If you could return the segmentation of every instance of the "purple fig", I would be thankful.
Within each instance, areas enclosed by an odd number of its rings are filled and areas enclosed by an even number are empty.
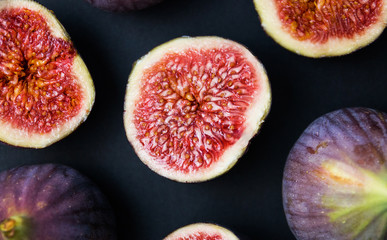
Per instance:
[[[157,4],[163,1],[164,0],[85,0],[94,6],[108,11],[112,11],[123,12],[128,11],[139,10],[147,8]]]
[[[60,165],[46,164],[42,165],[24,166],[16,168],[0,173],[0,240],[7,240],[115,240],[115,223],[111,207],[96,186],[89,180],[73,169]]]
[[[290,227],[297,239],[336,239],[340,240],[363,239],[385,239],[387,223],[387,162],[387,114],[370,109],[362,108],[347,108],[327,114],[317,119],[308,127],[295,144],[288,157],[285,169],[283,183],[283,197],[285,213]]]

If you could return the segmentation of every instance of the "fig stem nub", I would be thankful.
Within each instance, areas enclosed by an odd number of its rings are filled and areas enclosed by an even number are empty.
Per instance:
[[[5,237],[8,238],[12,238],[15,234],[15,230],[16,222],[15,220],[11,218],[8,218],[4,220],[0,223],[0,230]]]
[[[19,240],[29,240],[30,238],[31,223],[29,218],[22,216],[12,216],[0,222],[0,230],[1,234],[5,240],[12,240],[10,239]]]

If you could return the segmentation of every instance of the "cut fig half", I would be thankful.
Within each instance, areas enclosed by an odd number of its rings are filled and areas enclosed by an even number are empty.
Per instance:
[[[283,181],[283,198],[284,208],[289,225],[296,238],[300,240],[307,240],[311,239],[320,240],[332,239],[339,240],[357,240],[364,239],[381,240],[387,238],[387,114],[369,108],[345,108],[327,114],[314,121],[304,132],[291,150],[286,163]]]
[[[182,37],[166,43],[154,49],[136,63],[128,81],[125,103],[124,123],[128,139],[141,160],[153,170],[163,176],[181,182],[198,182],[208,180],[220,175],[230,169],[244,152],[251,138],[256,134],[269,110],[271,102],[271,92],[267,76],[261,63],[244,47],[236,42],[217,37]]]
[[[382,33],[387,23],[387,0],[361,0],[357,1],[351,0],[307,0],[303,1],[287,0],[254,0],[255,6],[260,16],[262,25],[267,33],[282,46],[298,54],[310,57],[315,57],[336,56],[350,53],[371,43]]]
[[[50,11],[36,2],[27,0],[2,0],[0,6],[0,140],[11,145],[34,148],[43,148],[61,139],[69,134],[86,119],[93,105],[95,96],[93,81],[82,59],[78,54],[63,27]]]
[[[180,228],[169,235],[163,240],[239,240],[236,235],[229,230],[225,228],[218,225],[207,223],[196,223]]]

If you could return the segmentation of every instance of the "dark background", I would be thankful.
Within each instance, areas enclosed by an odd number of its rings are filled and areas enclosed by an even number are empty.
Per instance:
[[[19,165],[52,162],[65,164],[76,168],[97,183],[113,205],[117,218],[119,239],[157,240],[163,238],[175,229],[194,222],[210,222],[217,223],[254,239],[294,239],[287,225],[282,205],[281,186],[283,169],[289,150],[305,128],[316,118],[326,113],[343,107],[362,106],[387,111],[387,33],[382,34],[372,45],[346,56],[321,59],[313,59],[299,56],[281,47],[265,34],[251,0],[168,0],[157,6],[143,11],[124,14],[110,13],[92,7],[83,0],[39,0],[40,3],[53,10],[68,32],[90,71],[96,87],[96,102],[87,121],[71,135],[59,142],[43,150],[25,149],[4,145],[0,145],[0,171]],[[133,62],[158,45],[181,35],[197,36],[202,35],[216,35],[234,40],[247,46],[264,64],[272,85],[273,100],[271,111],[259,135],[252,140],[248,151],[230,172],[214,180],[198,184],[187,184],[177,183],[159,176],[150,170],[139,160],[126,138],[122,118],[126,84]]]

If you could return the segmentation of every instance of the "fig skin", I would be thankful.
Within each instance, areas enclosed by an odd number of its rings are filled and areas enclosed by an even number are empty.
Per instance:
[[[362,108],[346,108],[329,113],[315,120],[304,132],[291,150],[286,163],[283,181],[283,202],[285,212],[290,228],[298,240],[316,239],[335,239],[339,240],[364,239],[386,239],[387,210],[387,114],[372,109]]]
[[[141,10],[155,5],[160,3],[164,0],[85,0],[89,3],[95,7],[100,8],[107,11],[122,12]]]
[[[269,81],[265,70],[263,66],[253,54],[246,48],[240,44],[233,41],[214,36],[200,36],[198,37],[182,37],[174,39],[155,48],[136,62],[129,77],[126,93],[124,108],[124,123],[127,137],[141,161],[152,170],[162,176],[178,182],[189,183],[203,182],[217,177],[229,171],[236,163],[245,151],[251,138],[257,134],[270,110],[271,104],[271,90]],[[137,131],[134,121],[135,121],[134,112],[139,100],[143,93],[141,90],[143,74],[149,70],[168,54],[175,54],[180,53],[186,50],[206,50],[214,48],[223,48],[227,49],[229,47],[241,53],[245,58],[246,62],[251,63],[254,74],[259,85],[259,89],[253,94],[254,98],[245,112],[246,122],[242,135],[236,142],[228,147],[222,154],[218,161],[214,162],[208,167],[189,172],[184,172],[169,168],[162,164],[159,164],[159,158],[152,156],[137,138]]]
[[[215,224],[207,223],[194,223],[178,229],[172,233],[170,234],[165,238],[162,240],[171,240],[190,239],[194,240],[199,239],[203,239],[201,238],[187,238],[193,235],[197,236],[198,233],[202,233],[210,235],[215,235],[218,237],[215,239],[224,240],[241,240],[229,230],[225,228]],[[206,239],[208,238],[203,238]]]
[[[376,22],[372,24],[350,38],[342,37],[329,37],[328,41],[324,43],[309,41],[311,40],[300,40],[293,37],[283,25],[278,15],[278,9],[275,3],[276,0],[254,0],[255,7],[260,19],[263,28],[267,34],[283,47],[297,54],[314,58],[338,56],[345,55],[355,51],[368,45],[377,39],[383,32],[387,25],[387,0],[382,0],[381,13]],[[320,2],[325,3],[330,1],[311,1],[311,3],[315,3]],[[333,1],[342,2],[335,0]]]
[[[0,141],[15,146],[29,148],[44,148],[62,139],[72,133],[82,123],[86,120],[93,106],[95,99],[95,93],[94,84],[90,74],[84,62],[73,46],[75,53],[72,63],[71,72],[78,87],[82,95],[80,97],[82,101],[80,108],[77,114],[66,121],[59,124],[50,131],[45,133],[37,132],[31,132],[25,129],[21,126],[16,126],[2,119],[0,121]],[[63,40],[73,45],[68,34],[60,22],[56,18],[52,12],[37,2],[30,0],[2,0],[0,3],[0,11],[4,10],[21,9],[25,8],[31,11],[36,12],[43,17],[52,36],[60,40]],[[35,52],[35,47],[31,49]]]
[[[2,199],[0,202],[0,221],[2,221],[0,228],[3,234],[0,233],[0,240],[12,239],[17,240],[50,240],[54,239],[61,240],[112,240],[116,239],[115,226],[115,219],[110,205],[95,184],[75,170],[66,166],[55,164],[46,164],[42,165],[34,165],[17,167],[0,173],[0,195]],[[6,238],[7,233],[4,233],[4,227],[7,220],[9,221],[16,220],[16,225],[14,229],[13,237]]]

